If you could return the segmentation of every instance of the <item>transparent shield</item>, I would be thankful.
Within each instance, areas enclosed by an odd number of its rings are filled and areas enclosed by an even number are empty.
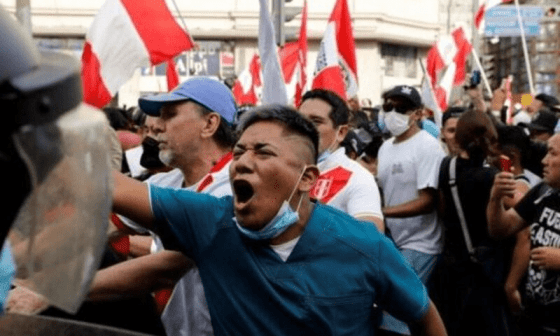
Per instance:
[[[50,304],[70,313],[75,313],[85,297],[94,274],[99,265],[106,239],[109,212],[111,208],[111,187],[107,120],[101,112],[86,105],[82,105],[67,113],[54,123],[40,126],[25,126],[14,137],[18,151],[26,163],[32,179],[33,189],[21,208],[9,235],[17,268],[15,282],[47,298]]]

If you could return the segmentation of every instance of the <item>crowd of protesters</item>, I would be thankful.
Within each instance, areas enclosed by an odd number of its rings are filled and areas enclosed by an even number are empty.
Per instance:
[[[158,335],[268,334],[487,335],[560,335],[560,230],[558,190],[560,186],[560,135],[556,135],[560,102],[553,96],[540,94],[512,117],[513,124],[506,124],[503,90],[495,90],[493,100],[485,102],[478,88],[467,89],[470,100],[454,104],[443,114],[441,128],[436,127],[433,112],[425,108],[417,89],[402,84],[383,93],[381,106],[360,108],[355,97],[348,102],[329,90],[315,89],[304,94],[300,107],[265,106],[237,108],[229,88],[215,80],[201,77],[187,80],[171,93],[140,98],[138,109],[104,109],[114,131],[113,167],[125,174],[115,174],[114,208],[104,261],[92,284],[88,300],[74,318]],[[7,304],[13,312],[26,310],[16,292]],[[40,314],[57,317],[63,313],[49,307]]]

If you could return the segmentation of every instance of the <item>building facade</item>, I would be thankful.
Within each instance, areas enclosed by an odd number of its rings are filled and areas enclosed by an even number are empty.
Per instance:
[[[445,22],[441,22],[441,0],[394,0],[390,1],[348,0],[353,23],[356,46],[359,87],[358,97],[362,100],[369,99],[373,105],[380,103],[381,92],[397,84],[420,86],[423,72],[418,60],[424,58],[428,49],[445,30]],[[196,50],[181,54],[176,61],[181,80],[198,75],[208,75],[224,79],[240,73],[248,64],[257,47],[259,12],[259,0],[214,0],[196,1],[174,0],[180,12],[176,12],[173,0],[165,0],[180,24],[183,19],[190,34],[200,47]],[[30,12],[33,35],[40,47],[64,50],[80,57],[84,39],[89,26],[104,0],[77,1],[67,0],[33,0]],[[138,69],[134,77],[119,91],[118,98],[119,105],[134,106],[139,96],[149,93],[166,91],[165,68],[154,68]],[[309,48],[307,73],[310,79],[313,73],[318,48],[335,0],[308,0],[308,32]],[[0,4],[10,12],[15,13],[17,0],[0,0]],[[287,6],[303,6],[303,0],[293,0]],[[287,25],[299,26],[301,17],[299,16]]]

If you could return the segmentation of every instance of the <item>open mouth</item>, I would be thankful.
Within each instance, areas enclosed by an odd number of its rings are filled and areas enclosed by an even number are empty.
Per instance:
[[[233,182],[233,190],[236,197],[237,202],[240,203],[245,203],[249,201],[253,196],[254,192],[253,188],[250,183],[244,180],[237,180]]]

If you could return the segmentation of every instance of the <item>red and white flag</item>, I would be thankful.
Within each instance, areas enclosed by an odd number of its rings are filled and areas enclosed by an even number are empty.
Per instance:
[[[339,94],[343,99],[356,95],[358,90],[357,65],[355,53],[355,45],[350,14],[346,0],[337,0],[329,21],[322,41],[317,59],[314,78],[312,84],[312,88],[321,88],[330,90]]]
[[[485,26],[484,22],[484,18],[486,13],[490,8],[494,7],[503,3],[508,3],[512,1],[510,0],[483,0],[476,13],[475,12],[474,21],[474,25],[481,34],[484,30],[484,26]]]
[[[466,76],[466,59],[472,48],[463,28],[460,27],[453,30],[451,35],[442,37],[428,52],[427,56],[426,65],[427,74],[430,80],[430,84],[437,102],[441,110],[446,111],[452,87],[461,85],[464,81]]]
[[[174,60],[171,57],[166,63],[166,71],[167,87],[168,91],[172,91],[174,88],[178,86],[179,82],[179,77]]]
[[[307,68],[307,54],[308,50],[307,35],[307,2],[305,2],[302,11],[302,19],[300,28],[298,41],[286,43],[284,47],[279,52],[279,56],[281,60],[282,69],[288,92],[288,96],[293,98],[293,103],[295,107],[299,106],[307,81],[306,66]]]
[[[298,50],[298,56],[299,72],[298,81],[296,85],[296,90],[294,100],[294,104],[297,108],[301,103],[301,99],[306,87],[307,83],[307,75],[306,71],[307,67],[307,55],[308,51],[307,32],[307,1],[305,1],[304,6],[302,12],[302,18],[298,42],[299,49]]]
[[[261,68],[259,54],[254,54],[248,67],[242,71],[236,80],[232,89],[236,102],[239,106],[248,105],[257,105],[259,102],[259,96],[258,92],[262,86],[261,79]]]
[[[191,48],[194,44],[189,34],[180,27],[167,7],[164,1],[158,0],[107,0],[99,10],[86,36],[86,41],[82,57],[82,79],[84,94],[84,102],[100,108],[108,103],[124,83],[131,78],[136,68],[144,66],[156,65],[172,58],[182,52]]]

